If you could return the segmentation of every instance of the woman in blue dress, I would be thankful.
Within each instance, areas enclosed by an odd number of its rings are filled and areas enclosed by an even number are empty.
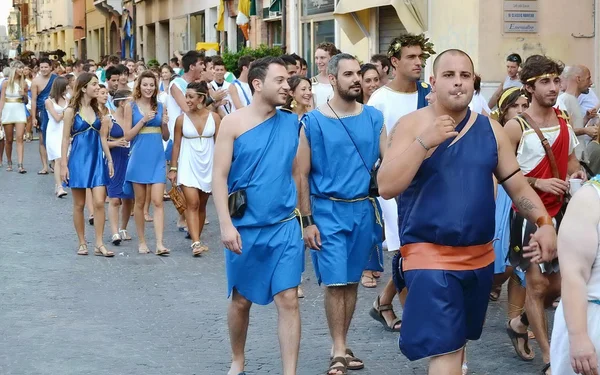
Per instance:
[[[133,93],[133,100],[130,104],[125,106],[123,129],[126,140],[132,142],[129,161],[125,177],[124,193],[129,194],[132,190],[135,196],[134,215],[139,242],[138,251],[142,254],[150,253],[145,238],[145,228],[144,207],[147,191],[147,186],[150,186],[151,201],[154,206],[154,225],[156,241],[156,255],[167,255],[171,252],[163,245],[164,219],[163,196],[166,180],[166,163],[163,140],[169,140],[169,133],[166,112],[157,99],[158,91],[158,81],[152,72],[146,71],[140,75],[136,81]]]
[[[104,204],[106,196],[106,187],[114,172],[112,159],[107,142],[110,121],[109,117],[101,117],[97,99],[99,88],[97,77],[93,74],[83,73],[77,79],[74,95],[69,106],[64,113],[63,137],[61,151],[61,177],[63,182],[72,189],[73,205],[73,219],[79,242],[78,255],[87,255],[88,251],[85,238],[84,211],[86,195],[86,189],[91,189],[93,198],[95,218],[94,224],[95,232],[95,244],[94,255],[111,257],[115,254],[106,248],[103,242],[105,219],[105,213]]]
[[[511,323],[523,313],[526,294],[524,284],[524,273],[513,268],[508,260],[508,255],[510,244],[510,218],[512,210],[512,202],[502,186],[498,185],[497,189],[494,238],[498,239],[494,242],[495,260],[494,267],[495,271],[494,282],[490,296],[490,301],[495,301],[499,298],[502,285],[508,280],[508,321],[506,329],[517,354],[522,360],[529,361],[533,360],[534,354],[528,343],[528,332],[517,332]],[[512,87],[502,93],[498,102],[498,110],[492,113],[504,127],[506,122],[525,111],[530,104],[519,88]]]
[[[116,111],[110,114],[111,120],[111,125],[108,143],[114,165],[114,175],[111,179],[107,188],[108,192],[109,202],[108,214],[110,227],[113,234],[111,240],[114,245],[118,245],[123,241],[132,240],[127,231],[127,227],[133,205],[133,194],[124,194],[123,188],[129,157],[130,148],[121,124],[125,123],[124,110],[132,96],[131,91],[119,90],[113,95],[113,101]],[[122,219],[119,224],[119,217]]]

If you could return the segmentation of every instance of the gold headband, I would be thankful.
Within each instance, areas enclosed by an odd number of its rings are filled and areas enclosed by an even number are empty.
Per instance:
[[[540,75],[538,76],[532,77],[526,80],[526,82],[531,82],[535,81],[539,79],[548,78],[554,78],[559,76],[555,73],[548,73],[546,74]]]
[[[498,101],[498,108],[501,108],[505,100],[513,93],[520,90],[520,88],[515,87],[511,87],[503,92],[499,100]]]

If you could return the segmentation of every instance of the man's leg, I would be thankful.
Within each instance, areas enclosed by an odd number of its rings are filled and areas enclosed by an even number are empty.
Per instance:
[[[539,345],[544,363],[550,363],[550,349],[547,323],[544,306],[544,302],[550,283],[548,277],[541,273],[539,266],[533,264],[527,269],[526,276],[526,292],[525,309],[527,313],[527,317],[533,332]]]
[[[232,363],[228,375],[237,375],[244,370],[245,360],[245,356],[244,354],[249,322],[249,314],[252,303],[245,298],[234,289],[232,293],[232,298],[228,310],[228,323],[231,347],[232,349]]]
[[[438,356],[431,358],[429,367],[428,375],[462,375],[462,368],[463,348],[455,352],[443,355]]]
[[[331,337],[333,342],[333,357],[345,357],[346,345],[346,339],[345,335],[346,331],[346,300],[346,286],[330,286],[326,288],[325,297],[325,310]]]
[[[297,295],[297,288],[290,288],[275,295],[274,300],[278,310],[278,330],[280,349],[282,358],[284,375],[295,375],[297,368],[301,331],[301,325],[298,300]]]

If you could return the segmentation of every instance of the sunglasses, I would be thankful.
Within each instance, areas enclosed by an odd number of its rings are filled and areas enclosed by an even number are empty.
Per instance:
[[[520,63],[519,59],[515,56],[509,56],[507,59],[507,61],[512,62],[519,64],[520,64]]]

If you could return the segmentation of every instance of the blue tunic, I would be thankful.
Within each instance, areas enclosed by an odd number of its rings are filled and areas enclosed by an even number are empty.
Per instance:
[[[474,124],[453,145],[454,137],[440,144],[430,157],[424,160],[410,185],[412,195],[406,201],[404,222],[400,229],[403,256],[410,252],[400,273],[394,265],[394,279],[397,286],[404,282],[408,290],[399,342],[400,350],[411,361],[456,351],[465,345],[466,341],[479,339],[484,324],[493,275],[493,265],[484,248],[480,249],[473,246],[489,244],[494,237],[495,205],[493,177],[498,161],[496,138],[488,118],[477,114]],[[481,251],[482,257],[459,269],[440,268],[444,260],[451,259],[454,251],[453,247],[471,247],[473,252]],[[465,117],[455,129],[460,133],[471,117],[471,113],[468,109]],[[408,249],[410,244],[421,244]],[[427,244],[443,245],[437,248]],[[418,259],[420,252],[425,257]]]
[[[493,175],[497,166],[498,160],[496,139],[488,118],[478,115],[477,119],[467,133],[454,144],[449,146],[453,139],[448,140],[440,145],[430,157],[425,159],[410,185],[415,190],[412,197],[406,204],[405,219],[400,235],[402,245],[422,242],[450,246],[469,246],[486,244],[494,239],[494,227],[495,205]],[[469,110],[464,121],[468,120],[470,114]]]
[[[36,113],[37,118],[40,123],[39,125],[42,132],[43,138],[43,144],[45,145],[47,127],[48,123],[48,116],[47,112],[45,108],[45,102],[47,98],[48,100],[53,83],[58,76],[58,75],[52,73],[45,88],[38,93],[36,100]]]
[[[297,115],[278,110],[274,116],[240,135],[233,143],[233,157],[228,178],[228,187],[229,193],[245,189],[248,202],[244,217],[231,219],[242,239],[242,254],[237,254],[225,249],[225,261],[228,283],[228,294],[231,295],[233,288],[251,302],[263,305],[273,302],[273,297],[280,292],[298,286],[300,282],[304,256],[304,246],[299,222],[294,218],[293,213],[297,205],[297,190],[292,175],[292,168],[298,145],[299,124]]]
[[[101,123],[100,118],[96,117],[92,125],[87,123],[77,111],[71,131],[72,140],[70,153],[68,159],[69,180],[67,186],[71,188],[91,188],[108,185],[109,179],[107,163],[103,152],[100,135]]]
[[[129,159],[129,153],[130,149],[126,147],[113,147],[110,152],[112,157],[114,169],[114,173],[107,188],[109,198],[132,199],[134,198],[133,194],[125,194],[123,191],[123,187],[125,179],[125,175]],[[121,126],[112,118],[112,125],[109,136],[112,139],[118,139],[124,137],[124,132]]]
[[[124,192],[127,196],[133,193],[131,183],[144,184],[166,184],[166,161],[163,146],[161,129],[163,109],[163,105],[159,102],[155,117],[146,123],[142,129],[131,142],[130,158],[126,170]],[[132,125],[135,126],[144,116],[141,112],[136,103],[132,101]],[[144,133],[144,128],[152,128],[157,129],[156,132]]]
[[[342,118],[343,124],[338,119],[326,116],[317,109],[305,115],[302,120],[311,150],[311,170],[309,179],[313,217],[321,235],[322,245],[320,251],[312,250],[311,254],[318,282],[329,286],[350,284],[358,282],[368,261],[371,250],[377,246],[381,246],[383,232],[380,221],[376,219],[382,215],[376,199],[368,199],[370,176],[370,171],[380,157],[379,139],[384,127],[383,114],[372,106],[364,105],[361,114]]]

